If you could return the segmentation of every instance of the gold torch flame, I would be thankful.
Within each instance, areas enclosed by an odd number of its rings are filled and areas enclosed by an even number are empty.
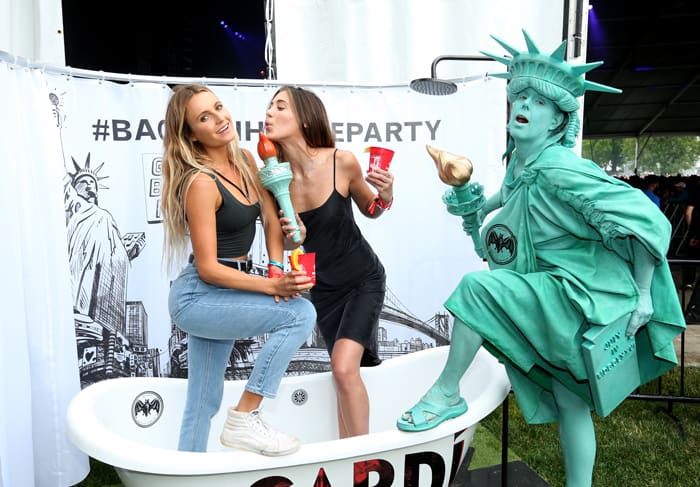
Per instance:
[[[434,161],[441,181],[449,185],[457,187],[462,186],[470,180],[473,170],[472,162],[468,158],[458,155],[426,145],[426,149]]]

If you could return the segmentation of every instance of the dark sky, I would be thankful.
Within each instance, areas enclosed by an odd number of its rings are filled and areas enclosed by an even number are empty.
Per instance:
[[[149,75],[242,78],[262,78],[260,71],[266,69],[264,53],[265,43],[265,23],[264,0],[196,0],[192,2],[153,0],[106,2],[91,0],[62,0],[66,64],[71,67],[110,72]],[[220,24],[223,20],[228,28]]]

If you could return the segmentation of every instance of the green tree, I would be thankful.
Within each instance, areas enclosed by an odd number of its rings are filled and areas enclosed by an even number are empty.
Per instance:
[[[674,175],[693,169],[700,158],[700,137],[694,136],[650,136],[639,139],[636,160],[636,170],[638,174],[654,173],[660,175]],[[582,142],[582,156],[594,161],[609,173],[614,175],[629,174],[635,171],[635,138],[614,138],[610,139],[587,139]]]
[[[651,172],[662,175],[673,175],[694,168],[700,156],[700,138],[696,136],[658,136],[647,138],[640,146],[638,161],[638,173]]]
[[[601,167],[611,174],[624,174],[629,166],[633,171],[634,159],[634,139],[624,138],[608,138],[604,139],[587,139],[583,141],[582,150],[582,157],[595,161]]]

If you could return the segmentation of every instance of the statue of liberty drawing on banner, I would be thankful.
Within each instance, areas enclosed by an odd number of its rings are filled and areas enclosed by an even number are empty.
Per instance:
[[[73,304],[81,381],[82,386],[110,377],[132,375],[129,342],[126,333],[127,282],[129,262],[138,256],[145,244],[145,233],[121,234],[114,219],[110,212],[99,206],[98,190],[107,188],[99,182],[107,177],[98,175],[104,164],[92,168],[89,153],[82,167],[73,158],[74,172],[67,171],[64,180],[64,199],[68,242],[69,262],[73,295]]]

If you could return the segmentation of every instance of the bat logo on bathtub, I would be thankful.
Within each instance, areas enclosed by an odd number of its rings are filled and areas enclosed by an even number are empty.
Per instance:
[[[144,391],[137,395],[132,403],[131,412],[133,421],[140,427],[149,427],[156,423],[160,417],[163,411],[164,404],[160,395],[153,391]]]
[[[159,412],[160,408],[160,402],[156,400],[152,402],[150,399],[146,399],[145,402],[140,400],[135,404],[135,412],[137,415],[141,411],[146,417],[153,411]]]

